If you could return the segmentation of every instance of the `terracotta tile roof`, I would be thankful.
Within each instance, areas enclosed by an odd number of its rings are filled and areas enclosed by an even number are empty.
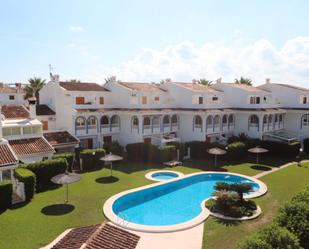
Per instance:
[[[269,91],[252,86],[244,84],[228,83],[218,83],[211,86],[216,89],[217,89],[216,87],[222,84],[223,85],[232,87],[240,89],[248,92],[265,93],[269,93]]]
[[[4,86],[0,86],[0,93],[9,94],[11,93],[14,94],[18,93],[23,94],[24,92],[23,88],[21,86],[20,88],[15,86],[16,87],[14,87],[7,85],[2,85]]]
[[[15,164],[19,161],[17,159],[14,155],[11,149],[8,144],[0,144],[0,167],[3,166]]]
[[[212,93],[220,92],[220,90],[218,90],[214,89],[209,86],[201,85],[203,84],[193,83],[177,82],[171,82],[179,86],[183,87],[192,91],[199,92],[214,92]]]
[[[59,82],[60,86],[69,91],[110,91],[108,90],[102,86],[96,83],[81,83],[63,82]]]
[[[67,131],[58,131],[54,132],[47,132],[43,134],[44,138],[53,146],[61,145],[66,144],[70,144],[72,143],[77,144],[79,141]]]
[[[128,82],[117,82],[121,85],[132,90],[143,91],[151,91],[158,90],[166,92],[165,91],[165,90],[160,87],[160,84],[152,83],[146,83]]]
[[[309,89],[297,86],[287,84],[277,83],[271,83],[273,84],[289,88],[296,90],[300,90],[302,91],[309,92]]]
[[[92,225],[84,227],[76,228],[73,229],[51,248],[52,249],[79,249],[91,236],[99,227],[101,225],[97,224],[99,225]]]
[[[38,105],[36,105],[36,113],[38,116],[45,115],[55,115],[55,113],[51,108],[46,105],[42,104]]]
[[[14,140],[9,140],[9,143],[14,152],[17,156],[23,155],[27,155],[45,153],[50,153],[54,152],[54,150],[50,144],[42,137],[37,137],[39,138],[18,139]]]
[[[124,230],[108,224],[102,225],[94,225],[83,227],[73,229],[52,247],[51,249],[81,249],[79,248],[88,249],[135,249],[140,238],[140,237],[132,233],[128,232]]]
[[[23,119],[31,117],[29,112],[24,105],[2,105],[1,108],[1,112],[7,120],[8,119]]]
[[[140,238],[140,237],[135,234],[129,232],[114,226],[107,224],[105,224],[105,225],[101,227],[95,232],[94,236],[91,237],[87,243],[85,249],[135,249]]]

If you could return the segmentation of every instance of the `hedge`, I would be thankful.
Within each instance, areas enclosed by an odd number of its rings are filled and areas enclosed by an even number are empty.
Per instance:
[[[227,155],[230,160],[239,160],[246,156],[247,154],[247,148],[245,144],[246,143],[240,142],[233,142],[227,146],[228,148]]]
[[[299,155],[300,151],[301,145],[299,142],[295,142],[290,144],[274,141],[273,141],[263,140],[265,141],[261,141],[261,147],[268,149],[271,156],[275,156],[286,157],[294,158]]]
[[[85,171],[93,170],[99,168],[100,165],[102,165],[102,161],[100,161],[100,158],[105,156],[106,153],[104,149],[102,148],[98,148],[96,149],[85,149],[81,151],[80,152],[79,156],[82,161],[82,169]]]
[[[55,159],[62,158],[66,159],[66,160],[68,164],[68,170],[71,171],[72,171],[74,157],[73,153],[59,153],[61,154],[56,154],[52,157]]]
[[[200,159],[209,157],[209,155],[207,152],[207,150],[214,147],[218,147],[222,149],[225,149],[226,146],[215,142],[213,143],[206,142],[200,141],[192,141],[185,143],[186,147],[187,148],[185,149],[190,148],[190,154],[191,158],[196,159]]]
[[[173,145],[169,145],[158,147],[154,145],[150,144],[140,143],[134,143],[132,144],[127,144],[126,149],[128,154],[128,158],[133,161],[154,162],[164,162],[172,160],[176,158],[176,147]]]
[[[307,138],[303,140],[304,150],[305,153],[308,154],[309,154],[309,138]]]
[[[0,210],[3,210],[9,208],[12,204],[12,193],[13,187],[11,182],[9,181],[4,181],[0,182]]]
[[[28,201],[32,199],[34,195],[35,192],[36,178],[35,174],[31,171],[25,168],[17,168],[14,174],[16,179],[19,181],[24,183],[25,191],[25,195],[26,201]]]
[[[123,155],[124,149],[118,142],[113,142],[111,143],[105,143],[103,146],[104,150],[105,148],[106,153],[111,153],[117,155]]]
[[[301,249],[297,236],[290,232],[285,228],[283,228],[275,224],[266,227],[247,239],[242,243],[238,247],[238,249]]]
[[[44,188],[50,185],[51,183],[51,178],[56,175],[63,173],[67,170],[68,166],[67,160],[63,158],[59,158],[57,159],[51,159],[43,161],[33,163],[29,164],[22,164],[18,166],[21,168],[25,168],[30,170],[35,174],[36,178],[36,191],[38,192],[44,190]]]
[[[259,139],[251,138],[247,135],[245,133],[241,133],[237,136],[232,136],[228,138],[228,144],[230,144],[236,142],[241,142],[245,144],[248,149],[251,148],[258,146],[261,144],[261,140]]]
[[[183,160],[183,157],[187,155],[187,151],[185,143],[174,142],[170,142],[165,145],[171,145],[175,146],[176,150],[176,157],[177,155],[177,149],[179,152],[179,159],[182,160]]]

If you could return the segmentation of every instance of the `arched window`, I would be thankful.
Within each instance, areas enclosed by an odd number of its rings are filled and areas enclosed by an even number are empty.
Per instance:
[[[220,127],[220,119],[221,121],[220,115],[216,115],[214,118],[214,127]]]
[[[213,116],[208,116],[206,120],[206,127],[207,129],[212,128],[213,128]]]
[[[278,114],[275,114],[275,123],[277,123],[279,121]]]
[[[194,129],[200,129],[202,132],[202,120],[201,116],[197,115],[195,116],[194,117],[194,121],[193,119],[194,123]]]
[[[251,115],[249,118],[249,127],[259,127],[259,119],[257,115]]]
[[[138,131],[139,127],[139,121],[137,116],[133,116],[132,119],[131,123],[132,127],[131,128],[136,130],[137,129]]]
[[[222,124],[223,126],[227,126],[228,122],[228,117],[225,113],[222,118]]]
[[[88,116],[87,123],[88,128],[89,128],[91,129],[96,128],[97,122],[97,118],[94,116],[90,116],[89,118]]]
[[[102,128],[108,128],[109,124],[109,117],[105,115],[103,116],[102,116],[100,120],[100,124]]]
[[[111,126],[114,127],[120,127],[120,117],[117,115],[113,115],[111,118],[110,123],[111,121]]]
[[[230,114],[228,120],[230,126],[231,124],[234,125],[235,119],[233,114]]]
[[[272,126],[273,126],[273,116],[271,113],[268,117],[268,128]]]
[[[263,123],[265,126],[268,122],[268,115],[264,115],[263,118]]]
[[[309,125],[309,114],[304,114],[301,119],[301,129],[304,127],[308,127]]]
[[[155,115],[152,119],[152,126],[155,127],[155,128],[160,127],[160,117],[156,116]]]
[[[167,115],[166,114],[163,118],[163,125],[166,126],[164,127],[169,126],[170,121],[170,117]]]
[[[283,122],[283,114],[280,114],[279,117],[279,122]]]
[[[178,117],[175,113],[173,116],[172,114],[171,121],[172,125],[177,125],[178,123]]]
[[[85,118],[83,117],[77,117],[75,121],[76,130],[77,129],[85,129]]]
[[[151,122],[150,123],[150,118],[148,117],[144,117],[143,120],[143,125],[144,127],[147,126],[149,127]]]

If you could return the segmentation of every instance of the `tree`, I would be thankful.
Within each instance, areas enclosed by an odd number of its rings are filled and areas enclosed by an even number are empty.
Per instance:
[[[223,182],[217,182],[214,188],[216,191],[225,191],[223,190],[227,191],[230,191],[231,189],[231,188],[230,184]]]
[[[210,81],[204,78],[202,78],[196,81],[198,82],[196,83],[201,84],[206,86],[210,86],[212,83],[212,81]]]
[[[252,80],[248,78],[242,77],[239,79],[235,79],[235,83],[238,84],[242,84],[252,86]]]
[[[30,97],[35,97],[37,99],[37,103],[39,103],[39,92],[43,87],[45,84],[45,80],[42,79],[38,77],[39,78],[35,77],[34,78],[30,78],[28,81],[29,83],[24,89],[25,93],[25,99],[32,98]]]
[[[252,191],[253,189],[254,188],[250,185],[245,183],[236,183],[229,185],[231,186],[231,190],[237,192],[240,198],[240,202],[241,201],[245,200],[243,199],[243,195],[248,193]]]

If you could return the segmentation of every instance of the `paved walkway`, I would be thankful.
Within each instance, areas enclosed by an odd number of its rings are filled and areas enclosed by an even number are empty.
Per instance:
[[[164,233],[157,233],[133,232],[141,237],[136,249],[201,249],[202,247],[204,223],[202,223],[197,226],[183,231]]]

